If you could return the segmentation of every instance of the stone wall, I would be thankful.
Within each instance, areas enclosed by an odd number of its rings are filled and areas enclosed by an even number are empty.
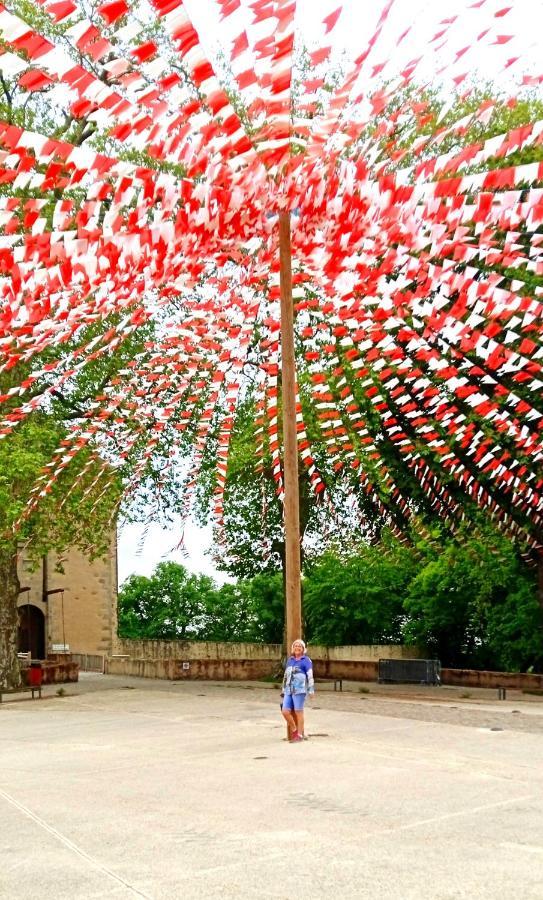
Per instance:
[[[175,680],[188,679],[235,680],[252,680],[278,674],[281,670],[282,646],[277,644],[195,642],[185,641],[135,641],[119,639],[116,646],[116,653],[105,660],[105,673]],[[410,658],[420,655],[411,648],[394,645],[385,646],[309,647],[308,650],[314,663],[315,676],[319,678],[335,677],[363,681],[377,679],[378,658]]]
[[[141,660],[197,659],[204,660],[272,660],[280,662],[282,655],[282,648],[280,644],[180,641],[159,641],[118,639],[116,643],[115,655]],[[376,661],[380,658],[389,658],[400,659],[421,657],[420,652],[415,648],[398,645],[352,646],[332,647],[328,648],[310,645],[308,652],[313,660],[332,661]]]
[[[282,647],[277,644],[224,643],[178,641],[133,641],[121,639],[116,643],[118,654],[105,659],[105,671],[110,674],[128,675],[171,680],[255,680],[281,673]],[[398,659],[423,658],[424,654],[416,648],[396,645],[374,645],[376,646],[307,647],[313,661],[315,678],[342,678],[346,680],[376,682],[378,678],[378,662],[379,658]],[[543,675],[537,675],[464,670],[442,669],[442,684],[470,687],[523,689],[543,690]]]
[[[65,661],[44,661],[41,665],[41,681],[42,685],[73,683],[78,682],[79,672],[79,668],[77,664],[70,660]],[[23,680],[26,684],[30,684],[30,669],[23,669],[22,674]]]
[[[114,637],[117,631],[117,576],[116,541],[112,540],[110,552],[106,558],[92,562],[79,551],[71,550],[66,557],[64,582],[66,586],[64,601],[64,626],[67,644],[72,652],[104,654],[110,654],[114,648]],[[52,599],[56,601],[51,609],[54,614],[51,643],[62,643],[62,632],[60,595],[55,595]]]
[[[110,655],[115,652],[117,625],[117,558],[116,535],[112,532],[110,551],[106,558],[91,561],[78,550],[71,549],[61,558],[62,572],[57,571],[59,560],[55,554],[49,554],[45,563],[41,561],[37,568],[33,568],[30,559],[22,552],[19,559],[19,575],[21,586],[30,587],[29,591],[20,595],[19,607],[29,603],[42,611],[45,617],[45,645],[47,654],[53,652],[55,645],[68,645],[71,652]]]
[[[281,646],[274,644],[263,644],[222,642],[169,641],[135,640],[117,639],[115,655],[126,656],[134,659],[145,660],[198,659],[204,660],[219,659],[266,659],[281,660]]]
[[[235,644],[198,641],[139,641],[119,640],[116,645],[120,655],[111,656],[105,660],[105,671],[112,675],[138,675],[144,678],[164,678],[172,681],[208,679],[215,681],[249,681],[277,675],[281,672],[282,648],[280,644]],[[381,646],[307,647],[312,659],[316,678],[343,678],[348,681],[377,681],[379,659],[420,659],[422,655],[416,648],[390,644]],[[500,672],[481,672],[471,669],[441,669],[441,683],[467,687],[506,688],[521,690],[543,690],[543,675],[531,675]]]
[[[505,687],[514,690],[543,690],[543,675],[524,673],[505,673],[492,671],[459,669],[441,669],[441,676],[442,684],[470,687],[491,688]]]
[[[368,681],[377,681],[378,675],[378,662],[375,660],[322,660],[316,659],[314,663],[314,674],[316,679],[323,678],[341,678],[346,680],[359,681],[363,682]]]
[[[127,675],[176,681],[181,680],[257,680],[278,673],[279,660],[267,659],[200,659],[196,658],[186,659],[167,658],[163,659],[121,657],[117,656],[106,659],[105,670],[107,674]]]
[[[378,663],[379,658],[394,659],[407,659],[423,657],[423,653],[414,647],[401,645],[346,645],[335,647],[327,647],[312,646],[308,649],[312,660],[320,660],[324,662],[339,662],[346,661],[351,662],[356,661],[367,662],[371,661]]]

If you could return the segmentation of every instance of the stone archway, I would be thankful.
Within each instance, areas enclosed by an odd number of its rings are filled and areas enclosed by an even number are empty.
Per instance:
[[[31,604],[26,604],[19,607],[18,646],[18,652],[31,652],[32,659],[41,660],[45,659],[45,650],[46,646],[45,633],[45,615],[38,607]]]

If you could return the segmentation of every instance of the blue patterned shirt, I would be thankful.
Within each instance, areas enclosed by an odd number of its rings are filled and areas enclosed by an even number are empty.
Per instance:
[[[304,655],[298,659],[291,655],[287,661],[284,674],[282,690],[284,694],[314,694],[314,682],[312,664],[311,660],[308,656]]]

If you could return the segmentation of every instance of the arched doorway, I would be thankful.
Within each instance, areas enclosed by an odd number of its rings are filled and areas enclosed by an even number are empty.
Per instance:
[[[45,617],[42,611],[37,607],[31,604],[25,604],[19,608],[18,645],[18,652],[31,652],[32,659],[41,660],[45,659]]]

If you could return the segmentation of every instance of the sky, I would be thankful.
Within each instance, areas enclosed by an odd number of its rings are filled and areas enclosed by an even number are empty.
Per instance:
[[[489,14],[510,8],[506,15],[493,18],[496,34],[514,34],[516,39],[502,46],[494,44],[494,38],[483,39],[473,50],[463,54],[450,70],[449,75],[477,69],[481,76],[506,86],[511,77],[503,65],[507,59],[520,54],[522,72],[540,71],[541,37],[543,26],[543,0],[488,0],[482,9],[471,8],[476,0],[449,0],[445,3],[434,0],[395,0],[378,42],[368,60],[368,66],[385,62],[388,72],[423,54],[428,60],[420,66],[419,73],[423,78],[434,79],[435,72],[452,58],[457,50],[469,43],[468,34],[477,34],[488,25]],[[209,574],[222,584],[226,577],[217,571],[209,556],[212,540],[211,527],[202,529],[189,519],[184,530],[186,555],[174,550],[181,537],[180,528],[161,529],[158,525],[127,525],[119,533],[119,583],[123,582],[131,573],[150,575],[159,562],[169,558],[181,563],[192,572]],[[333,33],[334,54],[344,51],[350,59],[363,50],[374,31],[385,0],[344,0],[342,14]],[[233,16],[221,23],[216,0],[185,0],[204,46],[213,58],[218,46],[232,40],[247,21],[245,10],[249,0],[243,0],[241,9]],[[340,0],[298,0],[296,27],[308,47],[317,46],[323,43],[322,19],[339,6]],[[449,32],[451,50],[446,47],[428,56],[429,41],[440,27],[440,20],[462,13]],[[397,39],[410,25],[413,29],[398,48]]]
[[[184,531],[184,540],[186,554],[174,549],[179,542],[181,535],[180,527],[162,528],[154,523],[146,529],[143,525],[132,524],[127,525],[119,531],[118,548],[119,585],[132,574],[150,576],[157,565],[167,560],[172,560],[183,565],[192,573],[210,575],[219,585],[230,579],[218,571],[207,554],[212,546],[212,536],[211,527],[201,528],[191,520],[186,525]]]

